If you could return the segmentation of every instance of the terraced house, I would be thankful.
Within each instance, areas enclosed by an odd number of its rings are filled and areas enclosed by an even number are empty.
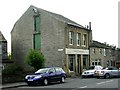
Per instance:
[[[117,58],[116,54],[117,55],[115,47],[113,47],[104,43],[103,43],[96,41],[93,40],[92,44],[90,46],[90,65],[100,65],[104,67],[111,66],[116,66],[116,58],[117,60],[116,56]]]
[[[8,61],[8,57],[7,53],[8,55],[7,50],[7,41],[1,31],[0,32],[0,68],[3,68],[4,70],[5,65],[9,63],[13,63],[9,60]]]
[[[69,68],[69,72],[74,72],[78,73],[82,72],[83,66],[88,66],[89,64],[89,46],[92,40],[92,36],[91,23],[89,24],[88,28],[84,27],[65,17],[61,15],[50,12],[36,7],[32,5],[27,9],[27,10],[19,19],[15,24],[12,31],[11,32],[12,50],[13,58],[15,61],[15,62],[24,67],[28,67],[24,62],[26,54],[27,54],[30,49],[36,49],[41,51],[44,55],[46,60],[45,65],[49,67],[50,66],[58,66],[62,67],[65,66],[68,70]],[[26,68],[24,69],[28,69],[30,68]]]

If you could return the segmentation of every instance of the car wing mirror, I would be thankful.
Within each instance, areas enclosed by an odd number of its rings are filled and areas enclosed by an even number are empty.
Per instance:
[[[54,72],[50,71],[49,74],[53,73]]]

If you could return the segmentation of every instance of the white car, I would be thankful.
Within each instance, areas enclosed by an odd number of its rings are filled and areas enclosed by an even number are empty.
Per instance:
[[[95,77],[99,78],[102,77],[106,78],[106,79],[114,77],[120,77],[120,69],[117,68],[112,66],[108,66],[110,67],[106,67],[105,69],[101,70],[96,70],[95,73]]]
[[[95,66],[89,66],[86,70],[82,72],[82,78],[87,77],[94,77],[94,74],[96,70],[100,70],[104,68],[103,67],[99,65]]]

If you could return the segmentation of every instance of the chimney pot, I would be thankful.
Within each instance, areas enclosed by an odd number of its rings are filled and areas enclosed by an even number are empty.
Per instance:
[[[89,28],[91,31],[91,22],[89,22]]]

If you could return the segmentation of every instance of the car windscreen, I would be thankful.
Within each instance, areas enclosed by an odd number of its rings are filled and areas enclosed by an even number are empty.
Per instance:
[[[49,68],[43,68],[45,69],[40,69],[34,73],[44,73],[48,72]]]
[[[95,66],[90,66],[85,69],[87,70],[91,70],[95,68]]]

